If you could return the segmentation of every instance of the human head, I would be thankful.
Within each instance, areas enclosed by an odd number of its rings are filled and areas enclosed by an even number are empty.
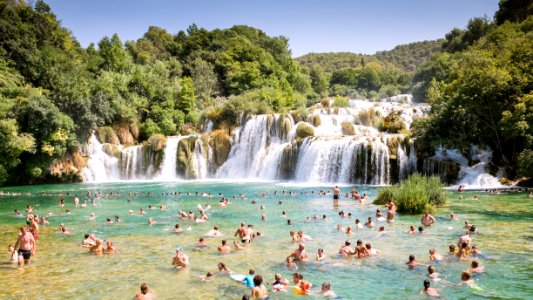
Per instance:
[[[466,271],[461,274],[461,279],[464,281],[470,280],[471,276],[471,273],[470,272],[466,272]]]
[[[418,229],[419,233],[423,233],[424,229],[422,226],[419,226]]]
[[[350,246],[351,244],[351,242],[347,240],[345,242],[345,246]]]
[[[254,286],[258,287],[259,285],[260,287],[263,281],[263,279],[261,275],[255,275],[253,279],[254,285]]]
[[[276,273],[275,276],[275,280],[279,281],[280,279],[281,281],[281,274],[280,273]]]
[[[424,289],[428,289],[430,286],[430,281],[428,280],[424,280],[423,285],[424,285]]]
[[[359,239],[358,241],[357,239],[357,246],[361,246],[363,243],[363,241]]]
[[[140,286],[141,292],[144,296],[145,295],[148,293],[148,285],[145,283],[144,283]]]
[[[472,261],[471,266],[473,268],[477,268],[479,264],[478,265],[478,261]]]
[[[371,249],[371,244],[370,243],[366,243],[365,246],[367,249]]]
[[[326,282],[324,282],[321,287],[322,291],[329,291],[331,287],[330,283]]]
[[[428,272],[429,274],[433,274],[435,271],[435,270],[433,266],[429,266],[428,268]]]
[[[222,246],[226,246],[227,242],[227,240],[222,240]]]
[[[430,249],[429,252],[429,254],[433,255],[434,253],[435,255],[436,250],[434,249]]]
[[[415,257],[412,253],[410,256],[409,254],[409,262],[411,262],[415,261]]]
[[[249,272],[250,275],[254,275],[255,274],[255,270],[254,269],[250,269]]]

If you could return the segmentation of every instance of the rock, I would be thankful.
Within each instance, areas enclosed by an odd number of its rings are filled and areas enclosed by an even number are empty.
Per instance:
[[[355,129],[352,123],[347,121],[345,121],[341,123],[342,130],[342,134],[345,135],[349,136],[351,135],[355,135]]]
[[[97,134],[98,140],[102,143],[106,143],[113,144],[117,145],[121,143],[118,137],[114,131],[112,127],[107,126],[103,126],[98,128],[97,129]]]
[[[231,148],[231,139],[229,135],[223,130],[217,130],[210,133],[209,138],[209,145],[213,153],[213,164],[212,168],[213,173],[226,161],[229,155]]]
[[[296,129],[296,136],[301,139],[303,139],[307,137],[314,136],[314,129],[309,124],[301,122],[302,123],[299,123]]]
[[[320,115],[316,114],[315,114],[311,116],[310,119],[311,122],[314,127],[317,127],[321,125],[321,120]]]
[[[114,124],[112,127],[118,138],[121,144],[127,146],[135,144],[135,139],[133,135],[130,130],[130,126],[127,122],[123,122],[118,124]]]
[[[103,151],[107,154],[111,156],[113,156],[117,158],[120,158],[121,154],[121,149],[120,151],[119,146],[112,144],[104,144],[103,147]]]
[[[166,142],[166,138],[164,135],[160,134],[153,134],[148,140],[147,146],[151,148],[150,149],[155,152],[161,151],[165,148]]]
[[[178,144],[177,157],[177,163],[176,170],[178,175],[185,179],[193,179],[197,178],[198,174],[197,173],[196,166],[193,164],[191,162],[195,148],[197,137],[192,136],[185,138],[181,139]]]

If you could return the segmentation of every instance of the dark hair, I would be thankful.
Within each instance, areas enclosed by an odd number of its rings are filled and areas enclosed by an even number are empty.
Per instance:
[[[262,276],[258,275],[255,275],[253,279],[254,285],[255,286],[257,287],[261,285],[263,281],[263,280]]]
[[[415,260],[415,256],[412,254],[410,255],[409,256],[409,261],[414,261]]]
[[[479,264],[478,265],[478,261],[472,261],[472,266],[473,268],[477,268]]]
[[[89,234],[85,234],[84,236],[85,238],[89,238],[90,235]]]
[[[141,292],[141,293],[145,295],[146,294],[148,293],[148,287],[146,283],[144,283],[140,286]]]
[[[429,280],[424,280],[423,284],[425,289],[426,289],[430,287],[430,283]]]

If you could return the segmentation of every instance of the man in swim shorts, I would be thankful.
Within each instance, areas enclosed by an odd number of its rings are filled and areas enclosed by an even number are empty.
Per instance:
[[[335,188],[332,188],[333,192],[333,201],[335,206],[337,206],[339,203],[340,192],[341,192],[338,186],[335,186]]]
[[[15,244],[13,249],[17,249],[17,246],[20,246],[18,253],[19,255],[18,266],[21,267],[24,261],[24,265],[29,265],[31,254],[35,254],[35,246],[36,248],[34,236],[29,232],[26,227],[20,227],[21,232],[18,236],[17,242]]]

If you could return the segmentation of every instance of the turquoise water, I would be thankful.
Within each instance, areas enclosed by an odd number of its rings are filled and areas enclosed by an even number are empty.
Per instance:
[[[533,295],[532,277],[533,201],[523,193],[496,195],[470,192],[462,194],[465,200],[459,200],[456,193],[450,194],[450,204],[436,214],[437,224],[427,230],[427,235],[407,235],[409,225],[419,225],[420,216],[398,215],[394,224],[376,223],[385,226],[387,233],[379,236],[377,228],[355,231],[355,235],[347,237],[345,233],[336,229],[337,224],[354,225],[355,217],[363,221],[375,214],[376,206],[359,204],[344,198],[337,209],[332,206],[331,196],[318,196],[310,191],[327,190],[330,186],[307,186],[262,182],[225,183],[221,182],[186,182],[176,183],[128,182],[93,185],[81,184],[36,186],[3,188],[2,191],[22,191],[21,197],[5,196],[0,198],[0,238],[4,253],[4,261],[8,261],[7,245],[15,243],[19,227],[25,223],[25,219],[14,216],[13,209],[23,211],[28,203],[42,217],[48,208],[55,214],[49,218],[50,225],[41,226],[37,253],[29,267],[18,269],[10,263],[0,265],[1,280],[0,299],[31,298],[120,299],[133,297],[141,283],[146,282],[157,294],[159,299],[239,299],[250,290],[219,273],[209,282],[202,282],[199,277],[210,271],[215,272],[217,262],[222,261],[234,272],[244,274],[252,267],[270,283],[277,272],[290,280],[294,271],[285,268],[284,259],[298,246],[291,241],[289,231],[302,230],[314,240],[305,242],[308,255],[314,259],[317,248],[323,248],[328,258],[325,263],[309,262],[299,265],[298,271],[318,289],[323,281],[330,282],[334,291],[345,299],[418,299],[426,272],[426,266],[410,271],[405,265],[409,254],[414,254],[420,263],[429,264],[428,250],[435,247],[440,255],[447,254],[447,246],[455,242],[464,231],[462,227],[465,220],[477,225],[480,231],[472,241],[488,257],[479,261],[487,272],[474,279],[483,290],[457,286],[462,271],[469,268],[470,261],[460,262],[453,258],[434,265],[444,280],[432,283],[443,297],[449,299],[531,299]],[[264,236],[241,251],[224,255],[218,254],[216,250],[223,238],[234,241],[233,234],[241,221],[251,225]],[[336,254],[347,238],[354,243],[360,238],[382,252],[380,256],[362,259],[339,259]],[[118,253],[99,257],[87,254],[87,249],[77,246],[85,233],[93,233],[114,243]],[[195,211],[198,204],[210,204],[209,219],[204,225],[178,219],[177,210]],[[187,269],[176,271],[171,265],[175,245],[182,245],[192,265]],[[195,252],[194,243],[216,224],[225,237],[206,239],[210,248]],[[83,203],[87,191],[104,193],[93,208],[88,200],[88,208],[74,208],[72,193],[77,193]],[[301,299],[290,291],[286,293],[269,293],[271,299]],[[230,198],[231,205],[220,208],[218,193]],[[376,192],[375,187],[361,186],[357,190],[368,193],[372,199]],[[177,235],[169,233],[177,222],[187,231]],[[273,195],[275,190],[295,191],[297,196]],[[62,223],[72,231],[71,236],[60,233],[57,226]],[[121,223],[107,225],[104,219],[120,216]],[[176,191],[194,193],[190,196],[160,195]],[[327,220],[305,221],[315,214],[327,216]],[[352,213],[352,219],[337,216],[340,209]],[[213,198],[195,196],[194,192],[212,192]],[[287,219],[280,217],[284,209],[294,225],[287,225]],[[457,214],[457,222],[446,218],[451,211]],[[105,196],[106,192],[120,192],[121,196]],[[167,212],[158,211],[159,204],[167,205]],[[258,192],[269,192],[268,198],[260,198]],[[141,196],[141,192],[154,192],[156,196]],[[150,216],[158,223],[152,225],[146,223]],[[140,207],[145,208],[147,215],[138,215]],[[245,193],[248,199],[231,199]],[[127,197],[130,192],[139,192],[138,197]],[[60,198],[65,199],[65,208],[58,205]],[[97,216],[95,220],[88,219],[93,211]],[[268,217],[266,222],[260,221],[263,213]],[[71,209],[71,215],[64,215],[65,209]],[[41,196],[43,190],[53,196]],[[127,215],[132,209],[137,215]],[[344,193],[352,187],[343,187]],[[72,194],[59,196],[59,192]],[[476,194],[480,200],[471,199]],[[150,204],[157,208],[148,210]]]

